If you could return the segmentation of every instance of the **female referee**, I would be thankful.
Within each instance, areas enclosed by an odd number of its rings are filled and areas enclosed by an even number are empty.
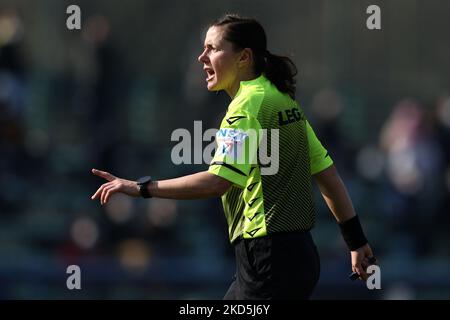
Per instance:
[[[136,197],[155,197],[177,199],[194,199],[221,196],[225,214],[228,223],[230,242],[234,247],[236,259],[236,274],[224,299],[309,299],[319,278],[320,268],[319,257],[310,232],[315,220],[311,183],[311,175],[315,179],[326,202],[338,223],[343,237],[351,253],[351,268],[363,279],[367,279],[366,268],[374,258],[346,189],[330,157],[317,138],[298,104],[294,99],[296,67],[290,59],[272,54],[267,50],[265,30],[256,20],[235,15],[226,15],[208,28],[204,44],[204,49],[198,59],[206,73],[207,88],[211,91],[224,90],[232,99],[216,137],[218,147],[207,171],[168,180],[154,181],[148,176],[135,181],[118,178],[109,173],[93,169],[92,173],[107,180],[92,197],[105,205],[113,194],[119,192]],[[265,172],[255,148],[251,148],[250,131],[262,132],[265,128],[268,136],[278,134],[279,143],[271,153],[280,156],[276,172]],[[236,152],[248,153],[236,163]]]

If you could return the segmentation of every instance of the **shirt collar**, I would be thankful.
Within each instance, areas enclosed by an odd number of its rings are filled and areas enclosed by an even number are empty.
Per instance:
[[[240,86],[233,100],[237,98],[242,92],[242,89],[245,88],[252,86],[255,86],[262,85],[268,81],[269,81],[263,73],[261,73],[261,75],[253,79],[245,81],[241,81],[240,84]]]

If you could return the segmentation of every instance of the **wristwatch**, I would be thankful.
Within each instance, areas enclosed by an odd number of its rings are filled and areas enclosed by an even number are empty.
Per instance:
[[[152,182],[152,178],[149,176],[145,176],[140,178],[137,180],[137,183],[139,190],[140,193],[143,198],[152,198],[151,194],[149,192],[148,188],[148,184]]]

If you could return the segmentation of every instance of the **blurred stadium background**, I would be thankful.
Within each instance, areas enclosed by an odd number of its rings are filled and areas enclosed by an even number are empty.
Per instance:
[[[193,120],[203,120],[203,128],[217,128],[228,103],[228,97],[207,92],[201,67],[197,61],[207,24],[227,11],[257,17],[267,29],[270,50],[275,53],[291,54],[299,69],[297,97],[342,174],[381,265],[382,290],[368,291],[364,284],[349,282],[350,259],[337,227],[317,191],[317,221],[314,233],[322,261],[321,277],[314,299],[450,299],[450,255],[449,244],[450,196],[450,43],[448,39],[450,2],[417,0],[377,1],[299,1],[238,0],[228,1],[173,0],[165,1],[50,1],[0,0],[0,299],[222,299],[234,271],[234,256],[228,243],[225,221],[219,199],[196,201],[142,200],[116,196],[105,208],[89,199],[102,181],[89,173],[93,166],[132,180],[149,173],[156,179],[170,178],[207,169],[206,165],[173,165],[170,156],[174,143],[170,141],[171,132],[178,127],[193,131]],[[381,6],[382,31],[371,31],[366,28],[366,9],[371,3]],[[80,5],[82,17],[82,30],[69,31],[66,27],[66,7],[71,4]],[[66,267],[72,264],[80,265],[82,290],[67,290],[66,285]]]

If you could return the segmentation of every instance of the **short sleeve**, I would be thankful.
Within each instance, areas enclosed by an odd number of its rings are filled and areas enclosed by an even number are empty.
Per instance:
[[[311,175],[318,173],[326,169],[332,165],[333,161],[325,148],[324,148],[314,132],[308,121],[306,121],[306,127],[309,147],[309,151],[311,171]]]
[[[247,182],[252,165],[257,164],[257,152],[260,140],[260,131],[261,127],[258,120],[250,115],[242,114],[234,114],[232,115],[227,115],[222,122],[221,127],[216,134],[216,151],[209,167],[208,172],[219,176],[243,188],[245,187]]]

